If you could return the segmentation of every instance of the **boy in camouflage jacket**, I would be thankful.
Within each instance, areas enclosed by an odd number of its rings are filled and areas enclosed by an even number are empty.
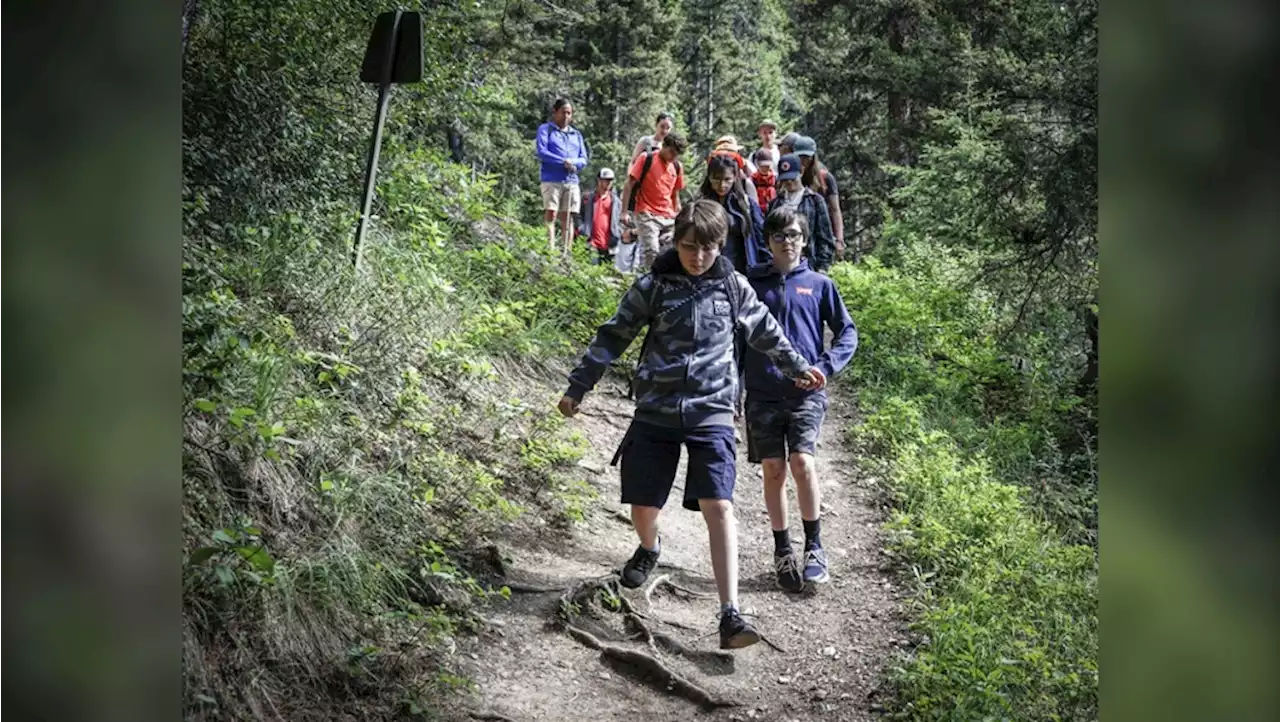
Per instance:
[[[660,552],[658,517],[670,494],[683,443],[690,453],[682,506],[701,512],[708,526],[712,564],[721,603],[720,644],[728,650],[756,643],[760,636],[740,615],[737,604],[737,538],[732,503],[736,474],[736,444],[733,423],[739,380],[738,339],[767,356],[802,389],[820,389],[826,384],[824,375],[793,350],[775,321],[744,279],[720,254],[729,227],[723,207],[711,200],[697,200],[684,209],[675,221],[675,246],[655,259],[651,272],[637,279],[622,299],[616,313],[599,331],[569,379],[569,387],[558,408],[566,416],[575,415],[585,394],[594,388],[611,362],[622,355],[644,326],[649,326],[635,383],[638,410],[617,455],[621,460],[622,503],[631,505],[631,516],[640,544],[621,573],[621,583],[628,588],[640,587],[657,563]]]

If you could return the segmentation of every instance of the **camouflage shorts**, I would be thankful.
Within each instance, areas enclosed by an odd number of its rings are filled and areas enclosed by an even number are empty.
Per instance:
[[[748,449],[748,460],[752,463],[758,463],[763,459],[786,459],[789,454],[799,452],[814,455],[828,404],[826,394],[815,393],[792,400],[767,402],[748,400],[746,407],[746,417]]]

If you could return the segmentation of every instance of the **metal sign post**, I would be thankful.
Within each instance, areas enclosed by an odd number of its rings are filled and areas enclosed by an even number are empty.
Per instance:
[[[397,10],[380,14],[377,19],[364,58],[361,74],[361,81],[378,84],[379,90],[372,142],[367,164],[363,200],[353,248],[353,261],[356,268],[360,268],[365,237],[375,189],[375,177],[392,84],[419,82],[423,76],[422,21],[420,13]]]

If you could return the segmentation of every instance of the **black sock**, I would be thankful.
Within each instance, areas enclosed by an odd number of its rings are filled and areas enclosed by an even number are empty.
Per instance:
[[[774,529],[773,533],[775,544],[775,555],[782,556],[792,552],[789,533],[789,529],[784,529],[780,531]]]
[[[806,551],[821,547],[820,534],[820,519],[810,521],[808,520],[802,520],[805,537],[805,547]]]

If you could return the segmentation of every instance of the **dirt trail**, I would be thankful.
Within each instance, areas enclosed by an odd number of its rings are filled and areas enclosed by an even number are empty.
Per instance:
[[[831,561],[832,582],[807,595],[789,595],[774,587],[771,536],[763,502],[760,467],[746,462],[744,442],[739,445],[738,483],[735,498],[739,528],[740,606],[781,652],[764,643],[732,653],[732,670],[712,658],[697,663],[651,650],[643,641],[614,641],[618,645],[647,652],[710,693],[738,704],[733,707],[705,709],[605,659],[555,626],[559,594],[522,593],[487,615],[498,625],[496,634],[460,642],[458,652],[478,689],[473,708],[518,722],[574,720],[874,720],[880,671],[890,648],[905,639],[894,589],[882,566],[879,512],[872,483],[859,477],[856,462],[839,438],[850,422],[851,402],[836,397],[824,425],[818,458],[824,505],[823,540]],[[507,551],[511,556],[510,579],[561,588],[620,569],[637,544],[619,496],[619,474],[608,463],[629,422],[633,407],[616,383],[606,382],[586,399],[580,414],[569,422],[591,441],[593,449],[580,464],[590,471],[601,498],[586,520],[567,536],[559,532]],[[679,586],[710,594],[692,598],[661,587],[646,601],[643,589],[623,591],[635,608],[664,620],[650,625],[695,650],[718,650],[717,613],[705,526],[699,514],[682,509],[675,489],[661,519],[663,542],[662,564],[649,579],[668,573]],[[788,495],[793,539],[802,538],[792,484]],[[686,462],[682,459],[675,486],[682,489]]]

